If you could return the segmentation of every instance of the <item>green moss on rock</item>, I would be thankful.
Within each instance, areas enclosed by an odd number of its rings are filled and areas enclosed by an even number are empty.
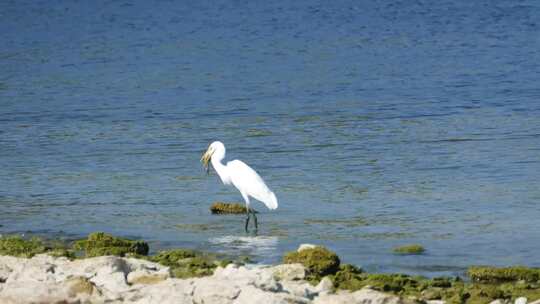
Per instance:
[[[469,267],[467,272],[472,281],[479,282],[489,282],[493,283],[498,282],[503,282],[523,280],[527,282],[536,282],[540,280],[540,268],[530,268],[522,266],[507,267],[503,267],[499,268],[497,267],[481,266],[473,266]]]
[[[293,251],[285,254],[282,261],[289,264],[294,263],[299,263],[305,266],[308,272],[307,279],[313,281],[320,281],[324,276],[334,274],[339,270],[340,260],[338,256],[333,252],[321,246],[315,246],[317,247],[302,250],[300,251]]]
[[[150,257],[150,260],[170,267],[172,275],[177,278],[198,277],[210,275],[212,274],[217,266],[226,266],[229,262],[220,261],[216,258],[214,256],[193,250],[187,249],[175,249],[171,250],[166,250],[160,252],[154,256]]]
[[[353,265],[348,264],[344,264],[339,267],[339,271],[334,275],[330,277],[336,289],[342,289],[354,291],[363,288],[366,284],[363,279],[362,275],[363,271],[359,268]]]
[[[486,276],[486,269],[474,274],[482,273],[481,277],[485,282],[474,281],[470,282],[464,282],[459,278],[442,277],[430,279],[418,276],[410,276],[402,274],[371,274],[363,272],[357,268],[343,265],[337,273],[331,277],[337,289],[343,289],[356,290],[368,286],[374,289],[400,296],[416,298],[420,301],[437,300],[442,300],[450,304],[486,304],[498,299],[502,299],[506,301],[512,301],[522,296],[532,301],[540,299],[540,281],[536,280],[536,268],[518,267],[519,271],[514,267],[505,268],[503,275],[498,271],[490,272],[490,276]],[[495,280],[491,275],[496,273]]]
[[[189,258],[197,257],[197,252],[193,250],[187,249],[174,249],[170,250],[161,251],[155,255],[150,258],[153,261],[161,264],[167,266],[173,266],[177,265],[179,261]]]
[[[210,210],[212,214],[246,214],[247,211],[245,206],[241,204],[237,203],[232,203],[216,202],[211,205]]]
[[[77,258],[75,253],[73,250],[65,248],[54,248],[46,252],[49,255],[55,257],[65,257],[71,260],[73,260]]]
[[[48,250],[40,239],[36,238],[32,238],[28,240],[23,238],[19,236],[8,236],[0,238],[0,255],[4,255],[30,258],[37,254],[44,253]]]
[[[142,241],[137,241],[116,237],[106,233],[100,232],[89,234],[88,239],[76,241],[74,245],[74,249],[84,251],[86,257],[92,257],[108,255],[125,256],[128,254],[147,255],[149,250],[149,247],[147,243]]]
[[[364,281],[366,285],[370,285],[373,289],[381,291],[399,293],[413,289],[416,291],[418,286],[420,285],[418,280],[407,275],[403,274],[367,274]]]
[[[421,254],[424,253],[425,250],[423,246],[416,244],[412,244],[410,245],[406,245],[397,247],[393,249],[393,252],[398,254],[411,255]]]
[[[65,246],[65,244],[58,242],[49,243],[39,238],[35,237],[29,239],[25,239],[19,236],[7,236],[5,237],[0,237],[0,255],[4,255],[20,257],[30,258],[37,254],[42,254],[44,253],[56,257],[66,257],[72,259],[76,258],[74,252]]]
[[[215,269],[218,265],[214,261],[210,259],[205,257],[200,256],[198,257],[189,258],[184,262],[179,264],[171,269],[173,276],[177,278],[200,277],[205,276],[212,275]]]

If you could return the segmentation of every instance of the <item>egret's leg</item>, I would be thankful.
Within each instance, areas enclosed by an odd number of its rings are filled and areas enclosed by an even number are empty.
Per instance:
[[[255,227],[255,231],[259,230],[258,229],[258,223],[255,211],[252,209],[251,208],[252,215],[253,213]]]
[[[250,218],[250,214],[249,209],[248,207],[246,210],[247,218],[246,216],[245,227],[245,231],[248,232],[248,226]]]
[[[244,198],[246,205],[246,214],[247,216],[245,224],[245,231],[248,232],[248,227],[250,216],[250,203],[248,195],[245,194],[241,192],[243,198]]]

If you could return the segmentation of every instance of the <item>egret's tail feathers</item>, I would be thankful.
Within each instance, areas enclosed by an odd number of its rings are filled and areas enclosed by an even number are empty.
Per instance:
[[[277,209],[278,207],[278,202],[276,197],[274,193],[272,191],[269,198],[266,202],[265,200],[265,205],[271,210]]]

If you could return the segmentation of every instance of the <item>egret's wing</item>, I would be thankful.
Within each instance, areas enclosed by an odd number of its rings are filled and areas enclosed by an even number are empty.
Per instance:
[[[278,207],[278,203],[274,193],[269,189],[261,177],[253,169],[243,162],[239,160],[234,160],[227,163],[227,167],[230,174],[231,180],[234,186],[246,194],[262,202],[270,209],[275,209]]]

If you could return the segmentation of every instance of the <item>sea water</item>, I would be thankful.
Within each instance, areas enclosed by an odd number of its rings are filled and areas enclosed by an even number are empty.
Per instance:
[[[470,264],[540,266],[540,3],[536,1],[171,1],[8,1],[0,1],[0,234],[19,233],[76,239],[96,230],[149,241],[152,249],[184,247],[248,256],[260,263],[277,263],[283,254],[303,243],[323,244],[338,253],[344,262],[356,264],[370,271],[411,273],[431,276],[460,274]],[[208,210],[212,201],[243,201],[236,189],[222,185],[214,171],[207,177],[198,159],[213,140],[220,140],[227,146],[227,160],[240,159],[256,169],[279,198],[279,208],[273,212],[255,202],[260,228],[257,235],[243,232],[244,216],[213,216]],[[391,248],[413,242],[425,246],[425,255],[395,256]]]

